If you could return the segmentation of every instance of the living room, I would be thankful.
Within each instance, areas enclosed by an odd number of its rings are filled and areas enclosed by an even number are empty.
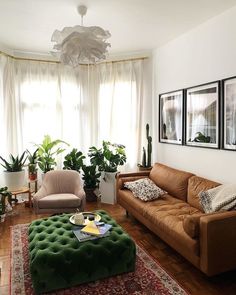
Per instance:
[[[0,224],[0,294],[35,294],[39,293],[68,294],[236,294],[235,272],[236,268],[236,254],[235,235],[236,221],[233,206],[215,210],[228,212],[207,213],[189,196],[223,185],[232,185],[236,183],[234,170],[236,133],[234,120],[236,87],[227,95],[228,85],[234,85],[236,73],[235,55],[236,49],[236,0],[180,1],[98,1],[45,1],[35,2],[27,0],[19,1],[0,1],[0,97],[1,135],[0,156],[9,163],[9,154],[20,157],[23,153],[24,184],[21,191],[8,190],[12,196],[4,198],[5,213]],[[48,182],[52,172],[61,172],[62,168],[80,171],[79,187],[86,192],[80,204],[75,206],[82,212],[89,212],[103,223],[113,224],[111,236],[80,243],[73,234],[63,233],[62,246],[71,239],[81,245],[86,243],[104,247],[108,239],[118,239],[113,258],[105,257],[104,261],[112,261],[108,268],[110,275],[101,267],[92,280],[81,273],[80,279],[73,271],[67,255],[76,255],[76,250],[66,252],[63,266],[53,265],[50,259],[43,258],[43,262],[35,263],[34,256],[38,259],[45,249],[40,249],[41,227],[49,243],[57,223],[73,226],[65,217],[76,216],[76,208],[46,207],[53,202],[45,202],[42,209],[43,190]],[[105,30],[101,57],[95,63],[81,56],[63,61],[62,49],[52,49],[56,42],[50,41],[54,31],[77,25],[83,27],[98,26]],[[131,191],[125,188],[125,183],[139,180],[149,177],[164,192],[176,197],[177,201],[163,195],[160,199],[148,201],[131,197]],[[168,200],[178,211],[178,222],[169,224],[174,230],[166,230],[169,216],[160,215],[160,220],[152,219],[151,213],[160,214],[152,206]],[[101,158],[106,156],[109,149],[120,158],[107,172],[120,172],[106,196],[103,185],[109,183]],[[136,246],[136,270],[129,271],[118,265],[124,243],[118,238],[127,239],[129,235],[130,253],[125,255],[129,257]],[[89,196],[83,184],[88,167],[96,165],[97,181],[93,196]],[[29,158],[37,150],[37,180],[28,180]],[[51,167],[45,167],[42,148],[46,141],[57,141],[51,150]],[[201,107],[211,124],[196,130],[200,120],[198,114]],[[1,159],[0,188],[7,186],[5,175],[6,163]],[[79,167],[72,169],[68,162],[75,148]],[[58,185],[67,187],[73,178],[64,174]],[[43,269],[52,286],[44,282],[39,287],[36,282],[46,280],[39,274]],[[69,268],[68,273],[58,279],[57,270]],[[180,218],[182,227],[187,226],[187,219],[192,228],[178,230]],[[77,11],[79,5],[86,5],[87,11]],[[88,259],[92,248],[88,248],[85,255]],[[74,45],[69,43],[72,50],[67,53],[73,55]],[[83,54],[92,54],[86,46]],[[186,214],[194,215],[194,220],[186,218]],[[29,236],[35,234],[28,243],[28,231],[30,227]],[[198,180],[201,190],[195,188]],[[197,96],[197,104],[191,101]],[[178,190],[184,190],[179,197]],[[216,226],[208,227],[208,223]]]

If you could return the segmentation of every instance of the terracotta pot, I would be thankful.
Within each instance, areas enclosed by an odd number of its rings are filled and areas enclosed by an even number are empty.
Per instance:
[[[139,166],[138,165],[139,171],[151,171],[152,167],[145,167]]]
[[[33,181],[37,179],[37,172],[32,173],[34,172],[29,172],[29,180]]]

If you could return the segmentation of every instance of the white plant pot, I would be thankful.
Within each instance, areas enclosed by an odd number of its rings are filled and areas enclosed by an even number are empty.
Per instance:
[[[7,186],[9,191],[16,191],[20,189],[24,186],[25,182],[25,172],[23,169],[22,171],[16,172],[10,172],[4,171],[3,175],[4,177],[4,185]]]
[[[100,183],[99,187],[101,194],[101,202],[104,203],[111,204],[115,204],[116,202],[116,176],[117,172],[103,172],[102,174]]]

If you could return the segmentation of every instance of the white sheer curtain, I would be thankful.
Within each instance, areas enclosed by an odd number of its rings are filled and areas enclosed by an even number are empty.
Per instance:
[[[55,139],[59,138],[71,144],[69,150],[75,147],[86,153],[91,145],[101,145],[102,139],[126,145],[128,168],[134,168],[137,164],[140,148],[138,144],[140,140],[143,91],[143,73],[144,61],[140,60],[124,62],[106,63],[95,66],[81,66],[75,69],[55,63],[20,60],[0,57],[0,100],[1,112],[4,112],[5,119],[0,130],[4,134],[0,152],[6,155],[12,153],[17,154],[28,148],[33,149],[33,143],[40,143],[46,133],[50,135]]]

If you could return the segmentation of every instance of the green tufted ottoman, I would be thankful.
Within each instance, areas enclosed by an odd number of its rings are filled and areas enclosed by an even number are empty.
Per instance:
[[[103,210],[96,212],[102,216],[102,221],[113,225],[110,236],[91,241],[79,242],[72,231],[73,226],[69,221],[70,214],[65,214],[37,220],[31,223],[29,230],[30,271],[33,284],[36,294],[62,288],[66,288],[83,283],[97,280],[103,278],[120,274],[126,272],[135,271],[136,249],[133,241],[111,217]]]

